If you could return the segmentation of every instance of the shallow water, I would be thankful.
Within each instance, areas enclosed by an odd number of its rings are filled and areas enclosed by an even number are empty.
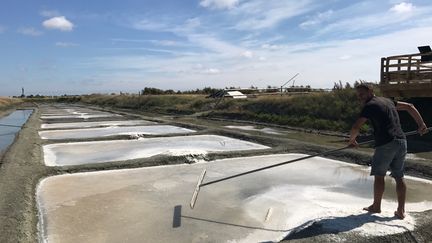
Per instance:
[[[191,210],[188,205],[201,171],[206,167],[207,173],[204,182],[303,156],[298,154],[282,154],[220,160],[205,164],[183,165],[83,173],[51,177],[43,180],[37,191],[38,205],[43,217],[43,236],[50,242],[155,242],[248,242],[279,241],[290,232],[305,223],[320,220],[324,227],[329,227],[335,232],[355,231],[361,234],[372,235],[394,234],[414,227],[415,221],[408,215],[405,220],[396,220],[393,216],[393,211],[396,207],[394,185],[388,179],[383,204],[383,213],[378,215],[363,214],[361,208],[370,204],[372,200],[372,181],[367,168],[318,157],[259,172],[201,188],[195,209]],[[430,181],[407,178],[408,189],[407,212],[424,211],[432,208],[432,196],[429,192],[432,185]]]
[[[2,126],[0,125],[0,154],[3,153],[6,148],[14,141],[16,133],[20,131],[23,124],[25,124],[30,115],[32,114],[33,110],[17,110],[12,113],[6,117],[0,118],[0,124],[12,125],[15,126],[21,126],[19,127],[14,127]]]
[[[40,131],[39,134],[42,139],[50,139],[54,140],[69,139],[79,139],[92,138],[112,136],[121,135],[159,135],[172,134],[187,133],[191,133],[195,132],[194,130],[168,125],[151,125],[147,126],[138,126],[116,127],[95,128],[64,130]]]

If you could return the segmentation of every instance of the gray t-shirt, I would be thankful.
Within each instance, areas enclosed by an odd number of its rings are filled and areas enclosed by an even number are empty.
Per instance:
[[[374,97],[366,103],[361,112],[360,117],[368,118],[371,122],[374,130],[375,147],[388,143],[395,139],[405,139],[405,136],[402,130],[398,113],[396,107],[397,102],[392,101],[389,99],[382,97]]]

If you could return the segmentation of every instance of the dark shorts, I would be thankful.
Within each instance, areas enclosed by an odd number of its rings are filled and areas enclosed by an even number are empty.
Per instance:
[[[375,152],[372,159],[372,164],[371,175],[381,176],[385,176],[387,171],[390,169],[392,177],[397,178],[402,178],[404,175],[404,167],[405,159],[407,151],[407,143],[405,139],[394,139],[394,140],[386,144],[379,146],[375,148]]]

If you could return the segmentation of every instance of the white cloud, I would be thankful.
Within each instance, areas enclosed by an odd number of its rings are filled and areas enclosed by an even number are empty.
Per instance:
[[[231,9],[235,7],[239,2],[239,0],[202,0],[200,3],[201,6],[206,8],[215,9]]]
[[[63,16],[58,16],[60,17],[54,17],[47,20],[46,20],[42,23],[45,28],[50,29],[54,29],[64,31],[72,31],[74,27],[74,24],[68,20]]]
[[[151,42],[153,44],[161,46],[176,46],[180,45],[177,41],[167,40],[149,40],[149,42]]]
[[[415,8],[413,4],[411,3],[402,2],[398,4],[396,4],[389,10],[391,11],[400,14],[411,13],[414,9]]]
[[[44,17],[50,18],[62,15],[56,10],[41,10],[39,14]]]
[[[137,20],[132,20],[131,27],[138,30],[150,31],[161,32],[169,32],[173,33],[177,35],[183,35],[194,32],[201,26],[201,22],[199,18],[195,17],[196,18],[191,18],[187,19],[182,23],[177,23],[180,21],[174,19],[164,18],[156,19],[158,18],[148,18]]]
[[[176,13],[169,16],[146,15],[146,19],[135,23],[134,28],[167,33],[145,38],[150,33],[143,33],[143,39],[112,39],[112,47],[117,48],[130,49],[126,51],[109,51],[99,57],[73,64],[86,70],[96,70],[99,76],[94,77],[95,81],[113,89],[141,89],[143,84],[162,88],[187,89],[208,86],[216,87],[235,86],[249,87],[251,85],[262,87],[268,85],[280,85],[282,80],[288,80],[293,73],[301,72],[301,77],[295,84],[317,87],[332,87],[334,81],[340,80],[351,82],[359,78],[375,81],[379,80],[379,64],[380,57],[416,52],[419,40],[432,40],[432,20],[430,16],[432,5],[425,1],[399,0],[376,1],[372,0],[354,1],[341,5],[334,1],[330,5],[324,6],[328,1],[308,0],[240,0],[232,7],[225,7],[226,11],[220,11],[187,20]],[[75,46],[73,42],[50,43],[59,47]],[[74,76],[69,78],[79,80],[83,73],[74,72]],[[47,19],[56,16],[46,13]],[[58,73],[59,78],[70,76]],[[208,9],[215,9],[215,5],[208,5]],[[298,32],[298,27],[309,30]],[[205,1],[199,0],[196,5]],[[425,28],[412,29],[421,26]],[[278,39],[272,39],[276,34]],[[170,47],[157,49],[162,46]]]
[[[411,24],[412,19],[408,16],[394,18],[399,15],[388,10],[390,5],[377,8],[376,2],[372,1],[352,5],[347,8],[327,10],[319,13],[315,11],[310,15],[305,13],[318,7],[312,1],[300,0],[289,8],[283,1],[268,0],[265,5],[262,1],[251,0],[242,2],[228,12],[216,13],[225,19],[211,25],[204,15],[199,19],[191,19],[184,22],[164,19],[152,18],[145,22],[148,26],[163,25],[162,31],[174,34],[196,51],[194,56],[181,55],[165,57],[152,56],[132,57],[128,60],[114,58],[103,65],[116,64],[110,67],[121,69],[125,74],[133,68],[144,76],[148,73],[154,79],[169,84],[170,75],[186,80],[194,87],[198,85],[209,85],[206,80],[216,81],[223,86],[236,82],[243,86],[260,85],[259,80],[265,85],[272,84],[272,80],[285,80],[288,72],[301,72],[307,82],[298,84],[310,84],[316,87],[331,87],[336,80],[353,81],[360,78],[378,81],[379,60],[380,56],[403,54],[410,47],[417,47],[414,40],[404,43],[398,40],[396,45],[391,38],[401,38],[403,34],[412,33],[418,41],[417,31],[402,32],[418,24]],[[267,29],[278,25],[288,18],[299,15],[305,28],[320,26],[315,33],[335,35],[337,40],[333,38],[309,38],[317,42],[292,42],[284,32],[283,37],[272,41],[268,38],[276,34]],[[247,31],[233,37],[229,31],[237,31],[226,27],[232,23],[238,23],[237,28]],[[414,15],[424,16],[427,10],[416,6]],[[307,68],[312,60],[314,64],[314,72],[309,72]],[[278,17],[267,15],[267,10],[276,12]],[[292,10],[286,12],[278,11],[277,6]],[[394,35],[381,36],[382,33],[399,33]],[[368,34],[360,35],[360,39],[348,40],[359,37],[356,32]],[[206,74],[219,73],[206,79]],[[194,66],[197,62],[202,63],[199,69]],[[300,14],[292,9],[299,9]]]
[[[180,74],[189,75],[198,75],[202,74],[209,75],[213,75],[220,74],[221,72],[221,70],[217,68],[211,67],[212,68],[206,67],[200,63],[192,65],[193,64],[188,64],[185,66],[181,67],[178,73]],[[182,60],[186,60],[188,59],[184,59]]]
[[[252,58],[253,56],[253,52],[246,50],[248,51],[244,51],[242,54],[242,56],[248,58]]]
[[[416,48],[419,39],[423,40],[432,39],[432,28],[427,27],[407,30],[362,39],[329,41],[312,43],[288,44],[283,45],[277,52],[265,49],[252,50],[257,59],[249,59],[235,58],[218,53],[203,53],[199,56],[151,57],[146,55],[138,56],[125,56],[101,57],[94,60],[93,67],[98,68],[108,68],[116,71],[119,75],[111,75],[105,78],[114,82],[128,76],[132,80],[136,80],[138,87],[141,80],[147,80],[160,88],[187,89],[208,86],[216,87],[235,86],[247,87],[251,85],[262,87],[269,85],[280,85],[280,80],[285,80],[297,72],[301,73],[301,77],[295,84],[302,85],[311,85],[312,87],[331,88],[334,81],[352,82],[358,79],[363,79],[371,81],[379,81],[379,66],[381,57],[416,52]],[[309,70],[313,66],[313,73]],[[297,50],[309,50],[300,52]]]
[[[212,36],[205,34],[191,34],[187,36],[189,41],[196,45],[200,47],[211,51],[221,56],[234,58],[243,56],[244,57],[251,58],[254,54],[250,51],[244,50],[244,48],[231,44],[228,42],[224,41]]]
[[[412,7],[410,11],[400,9],[396,11],[378,12],[373,12],[369,14],[351,13],[351,16],[346,16],[343,12],[344,9],[340,10],[338,14],[344,14],[342,18],[321,28],[317,31],[317,35],[327,34],[329,33],[334,35],[339,34],[339,36],[352,36],[353,33],[358,34],[369,34],[373,31],[384,31],[389,32],[389,30],[407,29],[410,27],[415,27],[427,24],[418,24],[422,21],[426,21],[429,16],[432,9],[431,7],[416,8]],[[348,11],[352,11],[349,8]],[[394,6],[401,5],[399,4]]]
[[[110,40],[114,43],[120,42],[133,43],[151,43],[158,46],[179,46],[180,44],[179,42],[172,40],[157,40],[139,39],[131,39],[117,38],[113,38]]]
[[[218,69],[216,68],[208,68],[210,69],[205,69],[203,72],[203,73],[208,74],[218,74],[222,72]]]
[[[320,13],[319,13],[315,16],[311,18],[306,21],[302,22],[299,26],[304,29],[308,29],[308,28],[316,26],[329,19],[333,14],[334,13],[333,10],[328,10],[328,11]]]
[[[411,3],[403,2],[393,3],[391,9],[386,6],[382,6],[376,1],[365,1],[356,3],[345,8],[334,10],[330,19],[324,24],[319,25],[319,28],[315,28],[316,32],[314,37],[318,37],[327,34],[337,38],[349,38],[381,34],[407,29],[424,26],[430,26],[432,23],[432,19],[430,14],[432,10],[432,4],[427,5],[415,6]]]
[[[139,30],[156,31],[168,31],[166,30],[170,27],[168,25],[162,22],[158,22],[145,19],[142,19],[144,20],[137,21],[133,23],[132,27]]]
[[[170,40],[164,39],[160,40],[156,39],[134,39],[116,38],[112,38],[111,40],[113,44],[122,43],[150,43],[156,46],[173,47],[182,47],[189,46],[191,45],[184,42],[175,40]]]
[[[341,60],[347,60],[352,58],[352,56],[350,55],[343,55],[338,58]]]
[[[181,45],[186,46],[192,46],[204,49],[225,57],[229,57],[233,58],[244,57],[251,58],[253,57],[253,53],[238,45],[232,44],[219,38],[213,33],[209,34],[204,30],[199,29],[201,22],[199,18],[191,18],[186,20],[183,24],[172,24],[161,21],[157,22],[153,20],[141,20],[132,24],[132,27],[142,30],[155,30],[163,32],[169,32],[186,39],[189,42]]]
[[[185,23],[182,27],[183,30],[190,31],[194,30],[200,26],[201,26],[201,22],[199,18],[190,18],[185,21]]]
[[[266,43],[266,44],[261,45],[261,48],[269,50],[276,50],[281,49],[281,46],[277,45],[274,45]]]
[[[311,0],[300,0],[294,1],[268,0],[264,1],[254,0],[241,4],[230,12],[238,18],[237,23],[234,27],[235,29],[251,31],[252,30],[257,30],[271,28],[277,25],[281,22],[287,19],[298,16],[315,9],[318,5]]]
[[[63,47],[65,48],[70,47],[74,47],[79,46],[78,44],[69,42],[57,42],[56,41],[55,46],[59,47]]]
[[[17,32],[24,35],[33,36],[39,36],[43,34],[43,32],[31,27],[27,27],[29,28],[21,28],[17,30]]]

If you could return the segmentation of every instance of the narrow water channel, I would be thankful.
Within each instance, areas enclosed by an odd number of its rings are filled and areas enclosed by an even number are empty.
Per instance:
[[[32,114],[33,110],[17,110],[5,117],[0,118],[0,155],[4,153],[8,146],[14,141],[16,133],[20,131],[23,124],[25,124],[30,115]]]

